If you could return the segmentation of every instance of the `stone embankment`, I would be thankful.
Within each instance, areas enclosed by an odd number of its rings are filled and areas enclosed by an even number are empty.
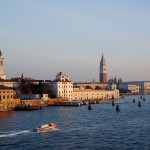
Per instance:
[[[13,109],[16,110],[20,111],[23,110],[35,110],[40,109],[44,106],[79,106],[86,105],[90,103],[91,104],[96,104],[101,103],[99,102],[103,100],[102,99],[96,100],[73,100],[71,101],[66,98],[54,98],[56,99],[40,100],[21,100],[19,105],[18,105]]]

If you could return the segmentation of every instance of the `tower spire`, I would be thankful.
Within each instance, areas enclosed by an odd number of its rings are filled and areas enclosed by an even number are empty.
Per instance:
[[[6,79],[6,75],[4,73],[4,68],[3,64],[4,58],[2,54],[1,49],[0,50],[0,79]]]

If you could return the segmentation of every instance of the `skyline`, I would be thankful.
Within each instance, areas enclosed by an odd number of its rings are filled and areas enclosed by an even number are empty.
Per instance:
[[[149,28],[150,22],[149,18],[150,14],[150,2],[147,0],[142,1],[138,0],[128,1],[130,0],[123,1],[115,0],[97,1],[99,0],[91,1],[86,0],[80,1],[71,1],[67,0],[63,1],[58,0],[52,1],[41,0],[37,1],[33,0],[19,1],[15,0],[13,1],[8,0],[4,1],[0,1],[0,16],[1,20],[0,27],[0,48],[5,58],[4,63],[4,70],[7,77],[8,78],[21,76],[22,72],[26,76],[35,78],[36,79],[48,79],[53,80],[56,74],[61,71],[66,74],[69,75],[74,82],[79,81],[92,81],[94,78],[97,82],[99,78],[99,68],[102,52],[107,62],[108,78],[114,77],[121,78],[125,81],[138,80],[150,80],[150,70],[148,70],[148,65],[150,53],[149,49],[150,47],[150,32]]]

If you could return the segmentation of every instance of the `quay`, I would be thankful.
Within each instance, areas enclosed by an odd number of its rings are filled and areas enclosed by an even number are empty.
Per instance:
[[[100,103],[101,100],[71,100],[73,101],[66,100],[68,101],[56,100],[54,101],[53,99],[52,101],[48,101],[48,106],[79,106],[86,105],[90,103],[91,104],[96,104]]]
[[[54,98],[56,99],[40,100],[21,100],[19,105],[18,105],[15,107],[14,108],[15,111],[27,111],[38,110],[45,106],[63,106],[68,107],[66,106],[74,107],[86,105],[91,104],[96,104],[101,103],[99,102],[103,100],[99,99],[101,100],[73,100],[71,101],[66,98]]]
[[[34,106],[29,105],[21,106],[23,105],[19,105],[15,107],[14,110],[17,111],[27,111],[38,110],[42,108],[40,105],[32,105]]]

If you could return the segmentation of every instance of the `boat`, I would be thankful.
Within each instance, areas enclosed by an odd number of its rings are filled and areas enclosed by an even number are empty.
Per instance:
[[[42,125],[35,129],[32,130],[35,132],[37,132],[44,131],[56,128],[57,125],[53,123],[49,123],[51,124],[46,124]]]

